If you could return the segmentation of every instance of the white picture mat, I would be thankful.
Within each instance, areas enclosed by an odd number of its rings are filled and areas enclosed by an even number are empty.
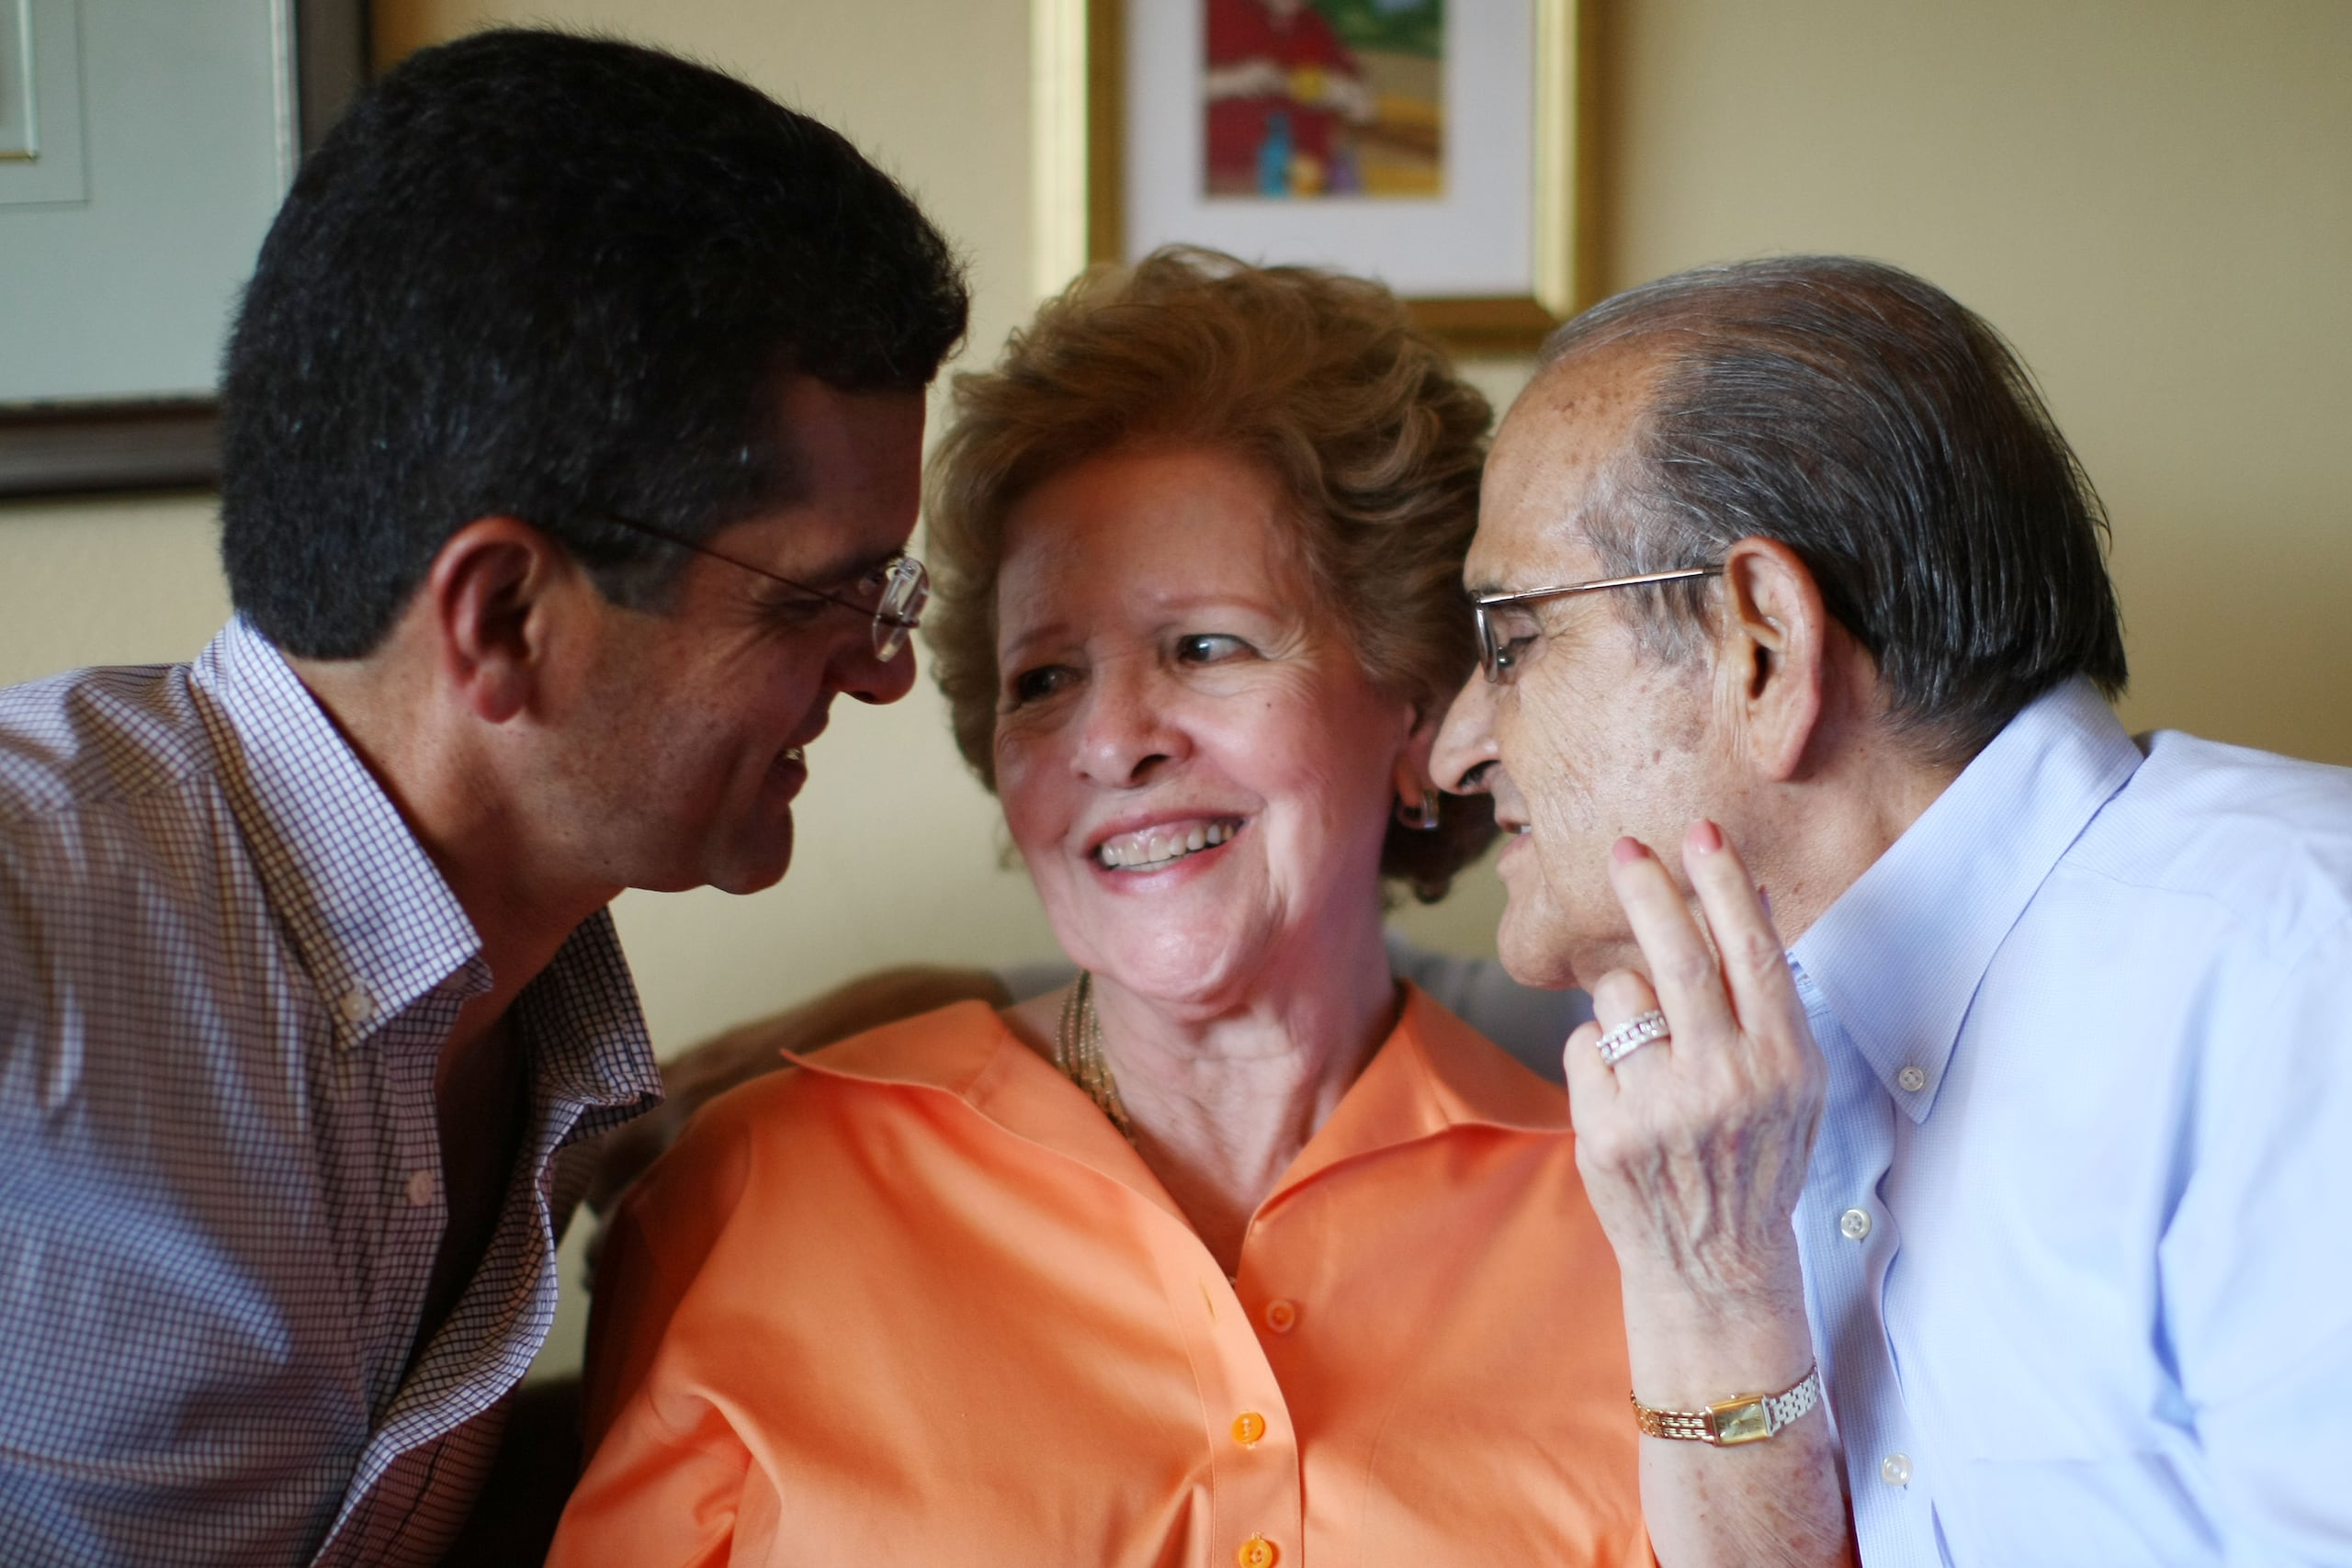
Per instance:
[[[28,159],[38,152],[38,128],[35,107],[30,0],[0,0],[0,161]]]
[[[74,0],[0,0],[0,208],[85,201],[87,189],[83,147],[79,24]]]
[[[1523,297],[1534,293],[1534,0],[1447,0],[1443,115],[1444,196],[1435,198],[1324,197],[1291,201],[1204,197],[1204,7],[1201,0],[1129,0],[1125,69],[1125,249],[1129,261],[1170,242],[1208,245],[1256,262],[1316,264],[1373,276],[1405,296],[1419,298]]]
[[[8,175],[52,178],[72,171],[75,188],[0,201],[0,402],[210,395],[231,314],[285,187],[288,166],[285,63],[286,0],[32,0],[35,39],[45,69],[61,37],[78,53],[79,105],[44,72],[40,82],[40,161],[0,165],[0,196]]]

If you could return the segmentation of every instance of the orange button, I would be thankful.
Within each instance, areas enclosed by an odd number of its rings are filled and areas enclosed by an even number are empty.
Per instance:
[[[1255,1412],[1246,1412],[1235,1418],[1231,1427],[1232,1436],[1237,1442],[1245,1446],[1253,1445],[1265,1435],[1266,1422],[1262,1416]]]
[[[1275,1544],[1261,1536],[1253,1536],[1241,1544],[1237,1553],[1237,1561],[1240,1568],[1273,1568],[1279,1558],[1279,1551]]]
[[[1263,1309],[1263,1320],[1269,1330],[1277,1334],[1287,1334],[1295,1325],[1298,1314],[1296,1304],[1290,1300],[1278,1298],[1268,1303]]]

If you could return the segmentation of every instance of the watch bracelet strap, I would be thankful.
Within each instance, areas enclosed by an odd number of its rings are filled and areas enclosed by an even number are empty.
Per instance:
[[[1634,1395],[1629,1394],[1640,1430],[1645,1437],[1715,1443],[1712,1410],[1664,1410],[1645,1405]],[[1768,1435],[1775,1435],[1811,1411],[1820,1394],[1819,1370],[1816,1362],[1797,1383],[1776,1394],[1736,1396],[1724,1404],[1759,1403],[1767,1413]]]

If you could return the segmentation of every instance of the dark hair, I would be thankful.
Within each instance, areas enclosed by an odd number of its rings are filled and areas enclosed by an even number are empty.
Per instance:
[[[2120,614],[2102,553],[2108,521],[2096,492],[2014,351],[1987,322],[1927,282],[1888,265],[1847,257],[1792,256],[1691,270],[1619,294],[1566,324],[1544,345],[1541,367],[1625,344],[1657,355],[1638,432],[1581,525],[1609,575],[1715,561],[1741,536],[1770,537],[1792,548],[1814,574],[1828,610],[1876,660],[1895,721],[1939,760],[1964,761],[2036,696],[2079,672],[2114,697],[2128,679]],[[1714,589],[1703,581],[1627,598],[1654,649],[1687,658]]]
[[[1430,714],[1441,714],[1476,662],[1475,632],[1459,576],[1474,529],[1490,408],[1393,294],[1376,283],[1304,267],[1253,267],[1212,251],[1170,246],[1129,268],[1100,267],[1081,277],[1012,339],[994,370],[955,378],[956,423],[933,457],[926,512],[928,548],[938,588],[925,628],[961,753],[992,790],[998,691],[996,594],[1006,517],[1020,499],[1053,476],[1114,451],[1193,446],[1231,454],[1261,466],[1286,498],[1291,546],[1320,609],[1342,628],[1369,680]],[[1442,795],[1434,830],[1390,827],[1381,870],[1431,902],[1495,835],[1490,799]]]
[[[644,608],[658,604],[684,553],[595,519],[617,513],[692,540],[791,497],[797,457],[776,421],[786,378],[807,375],[843,391],[921,390],[964,332],[968,301],[956,258],[907,196],[835,132],[716,71],[619,41],[539,31],[490,31],[413,55],[365,95],[304,165],[265,243],[227,354],[223,399],[222,555],[236,608],[289,653],[322,659],[361,657],[378,644],[449,536],[478,516],[510,513],[547,529],[577,555],[608,597]]]

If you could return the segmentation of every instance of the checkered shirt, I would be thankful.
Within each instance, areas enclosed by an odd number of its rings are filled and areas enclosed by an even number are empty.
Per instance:
[[[659,1074],[608,914],[586,921],[514,1006],[532,1069],[524,1150],[485,1259],[449,1318],[410,1365],[445,1217],[433,1084],[437,1054],[463,1002],[491,984],[474,929],[390,801],[267,640],[233,621],[192,665],[86,671],[0,693],[0,1564],[424,1564],[436,1558],[469,1509],[503,1426],[503,1404],[548,1334],[556,1301],[555,1238],[577,1192],[558,1176],[558,1151],[658,1100]]]

